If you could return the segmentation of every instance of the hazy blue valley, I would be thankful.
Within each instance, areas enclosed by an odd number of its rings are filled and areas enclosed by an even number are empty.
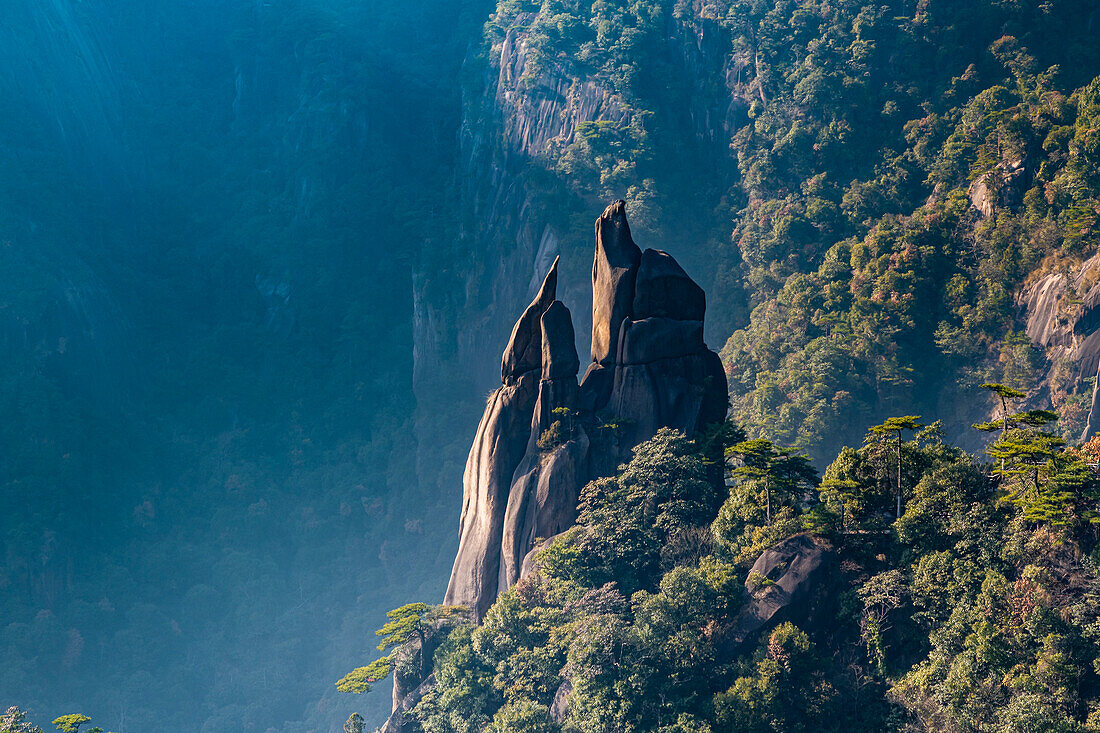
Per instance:
[[[496,0],[37,0],[5,8],[0,36],[0,542],[0,712],[0,733],[43,730],[190,733],[609,731],[1067,731],[1100,731],[1100,45],[1100,8],[1088,0],[899,0]]]

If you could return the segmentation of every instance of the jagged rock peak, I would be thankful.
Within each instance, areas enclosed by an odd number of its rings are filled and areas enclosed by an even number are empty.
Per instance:
[[[558,257],[556,257],[545,278],[539,291],[532,302],[525,310],[516,323],[502,358],[501,376],[503,384],[509,384],[524,373],[541,370],[542,362],[542,338],[541,317],[556,299]]]
[[[539,293],[517,322],[502,361],[503,385],[491,395],[474,439],[464,474],[459,546],[444,603],[469,606],[475,618],[481,620],[498,595],[519,580],[538,541],[566,530],[575,522],[579,490],[590,480],[614,474],[636,445],[653,437],[661,427],[672,427],[690,436],[725,417],[728,399],[726,378],[719,356],[705,347],[702,336],[705,299],[700,289],[668,254],[649,249],[644,255],[631,238],[623,201],[613,203],[596,222],[596,247],[593,269],[593,361],[581,385],[575,380],[579,365],[570,310],[555,298],[557,260],[550,269]],[[588,430],[606,416],[621,424],[614,436]]]
[[[642,253],[637,275],[633,305],[633,319],[638,320],[656,317],[685,321],[704,321],[706,301],[704,290],[691,279],[672,256],[661,250],[647,249]]]
[[[620,327],[624,319],[632,316],[635,281],[642,254],[632,238],[625,211],[625,202],[619,199],[607,207],[595,224],[596,244],[592,275],[593,287],[593,318],[591,356],[593,361],[606,365],[614,363]]]
[[[576,349],[574,328],[572,323],[570,311],[561,301],[554,300],[541,317],[542,347],[542,379],[547,380],[567,378],[575,378],[579,369],[579,357]]]
[[[621,252],[628,254],[632,259],[641,254],[632,240],[629,226],[626,215],[626,202],[620,199],[613,202],[607,206],[595,223],[595,229],[597,240],[602,241],[610,253]]]

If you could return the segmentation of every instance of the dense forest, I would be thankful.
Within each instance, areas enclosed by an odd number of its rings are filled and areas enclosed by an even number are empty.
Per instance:
[[[704,454],[681,434],[666,429],[639,447],[617,476],[592,482],[583,490],[578,524],[539,554],[539,568],[501,596],[478,626],[453,609],[407,606],[396,611],[386,633],[410,617],[438,638],[431,666],[437,683],[406,716],[404,730],[453,731],[884,731],[1090,731],[1100,729],[1100,575],[1097,570],[1100,511],[1100,440],[1069,449],[1043,424],[1053,416],[1016,412],[989,451],[993,464],[945,443],[940,423],[924,425],[915,417],[895,418],[871,429],[859,448],[845,448],[820,478],[804,458],[729,426],[725,431],[728,495],[715,513]],[[422,664],[419,645],[408,632],[372,678]],[[753,618],[770,604],[787,604],[770,628],[753,637]],[[341,684],[351,692],[365,692],[352,673]]]
[[[597,202],[623,195],[636,226],[679,253],[701,276],[719,318],[707,333],[726,344],[734,416],[751,431],[806,448],[822,465],[845,443],[858,442],[864,426],[900,411],[938,412],[952,436],[962,438],[974,416],[962,397],[974,386],[996,378],[1034,389],[1046,375],[1019,337],[1016,297],[1025,283],[1049,272],[1068,271],[1095,253],[1095,133],[1100,53],[1091,38],[1100,17],[1092,3],[928,2],[576,2],[500,2],[485,31],[490,67],[522,38],[523,52],[500,77],[537,100],[553,95],[564,77],[596,88],[576,102],[604,105],[597,119],[580,121],[572,138],[553,137],[522,168],[536,205],[586,222]],[[1064,414],[1066,433],[1082,431],[1087,406],[1064,368],[1047,380],[1048,397]],[[588,247],[586,228],[576,221],[562,226],[580,253]],[[513,124],[531,123],[518,102]],[[1077,303],[1060,303],[1067,319]]]
[[[88,725],[127,731],[329,731],[381,724],[390,710],[386,674],[430,667],[438,684],[406,719],[424,730],[839,730],[1080,731],[1100,729],[1096,445],[1090,407],[1100,346],[1094,345],[1100,176],[1100,10],[1090,0],[899,0],[499,0],[293,0],[171,3],[55,0],[12,8],[0,33],[7,110],[0,125],[0,349],[0,702],[0,731]],[[710,455],[682,435],[662,432],[617,473],[584,488],[577,526],[540,555],[539,570],[500,598],[480,625],[439,606],[455,547],[462,465],[507,332],[555,255],[561,255],[561,289],[585,305],[593,217],[612,198],[624,198],[639,241],[671,251],[708,292],[707,340],[721,350],[731,391],[723,486],[708,485]],[[752,638],[737,631],[747,609],[766,602],[785,570],[753,575],[756,560],[789,542],[812,542],[829,574],[812,577],[801,612]],[[368,657],[386,610],[417,600],[392,617],[385,662],[341,692],[332,684]],[[430,628],[439,648],[424,655],[409,632]],[[588,353],[584,307],[576,308],[578,351]]]
[[[732,392],[724,502],[716,514],[707,498],[705,454],[680,436],[659,433],[618,475],[584,487],[577,525],[540,554],[537,570],[499,598],[479,625],[463,623],[460,609],[415,604],[396,609],[381,633],[417,627],[419,636],[386,637],[383,658],[340,679],[341,690],[362,693],[389,674],[434,681],[403,706],[403,730],[990,730],[1089,730],[1097,726],[1097,447],[1086,427],[1097,355],[1080,345],[1092,332],[1100,83],[1100,59],[1091,38],[1098,11],[1086,3],[1051,3],[1036,7],[1004,3],[576,3],[501,2],[485,28],[487,77],[508,89],[490,92],[505,107],[502,136],[529,154],[516,169],[532,203],[566,219],[561,250],[571,255],[586,246],[579,218],[602,198],[624,193],[632,220],[650,239],[694,249],[723,327],[733,331],[723,351]],[[787,562],[817,554],[825,567],[798,579],[789,619],[754,639],[745,622],[791,589]],[[565,136],[528,133],[564,86],[572,96],[563,114],[600,110]],[[1071,282],[1037,316],[1036,283]],[[694,66],[676,54],[687,34],[695,33]],[[704,73],[716,46],[725,78]],[[713,155],[716,132],[728,135],[728,153]],[[1072,347],[1038,333],[1062,329]],[[928,425],[906,412],[935,415]]]

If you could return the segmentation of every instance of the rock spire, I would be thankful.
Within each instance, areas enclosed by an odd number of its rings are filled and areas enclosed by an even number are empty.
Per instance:
[[[578,385],[579,362],[570,310],[556,298],[557,259],[551,267],[538,294],[517,321],[502,359],[502,384],[489,398],[466,465],[459,546],[444,603],[468,606],[480,620],[499,593],[519,581],[539,540],[561,534],[575,522],[580,488],[590,480],[614,472],[638,444],[652,437],[660,427],[674,427],[689,436],[726,417],[727,385],[720,359],[702,341],[705,293],[666,251],[642,250],[633,242],[623,201],[616,201],[596,220],[593,270],[591,360],[583,380]],[[610,421],[623,425],[616,432],[596,428]]]

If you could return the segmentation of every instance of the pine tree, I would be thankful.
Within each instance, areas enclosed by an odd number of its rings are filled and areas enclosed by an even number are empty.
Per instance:
[[[997,383],[984,383],[979,387],[997,395],[1001,403],[1001,419],[997,421],[992,421],[975,424],[973,427],[984,432],[993,432],[1000,429],[1002,440],[1011,426],[1009,407],[1009,400],[1014,401],[1024,397],[1025,393],[1019,390]]]
[[[80,727],[92,719],[82,714],[69,714],[57,718],[51,722],[57,729],[63,733],[78,733]]]
[[[384,638],[377,648],[383,652],[391,652],[363,667],[355,668],[335,684],[340,691],[358,694],[369,692],[372,685],[386,678],[393,670],[397,655],[409,642],[417,642],[416,652],[419,671],[421,680],[427,676],[427,666],[430,661],[424,653],[427,637],[427,628],[431,622],[464,615],[467,609],[457,606],[432,606],[418,602],[404,605],[387,613],[390,620],[374,633]]]
[[[364,718],[358,713],[356,712],[351,714],[345,723],[343,728],[345,733],[363,733],[364,727]]]
[[[732,459],[738,463],[730,472],[735,481],[759,481],[765,492],[765,513],[768,525],[772,524],[772,497],[775,492],[780,501],[798,498],[800,492],[816,483],[817,474],[806,456],[795,454],[792,449],[778,447],[768,439],[758,438],[739,442],[726,449],[727,460]]]
[[[1005,416],[1000,424],[1004,426],[1001,437],[986,449],[986,453],[1001,464],[994,472],[1006,483],[1003,501],[1014,505],[1026,521],[1057,527],[1069,526],[1079,522],[1100,523],[1096,505],[1100,497],[1100,481],[1089,465],[1087,455],[1076,449],[1066,449],[1065,440],[1042,428],[1058,419],[1057,413],[1047,410],[1032,410]],[[994,423],[983,423],[974,427],[985,430]]]
[[[900,519],[902,512],[902,455],[903,431],[907,430],[914,431],[924,427],[919,421],[921,416],[890,417],[882,424],[870,428],[869,433],[885,437],[890,436],[896,438],[896,467],[897,471],[896,498],[896,517]]]

